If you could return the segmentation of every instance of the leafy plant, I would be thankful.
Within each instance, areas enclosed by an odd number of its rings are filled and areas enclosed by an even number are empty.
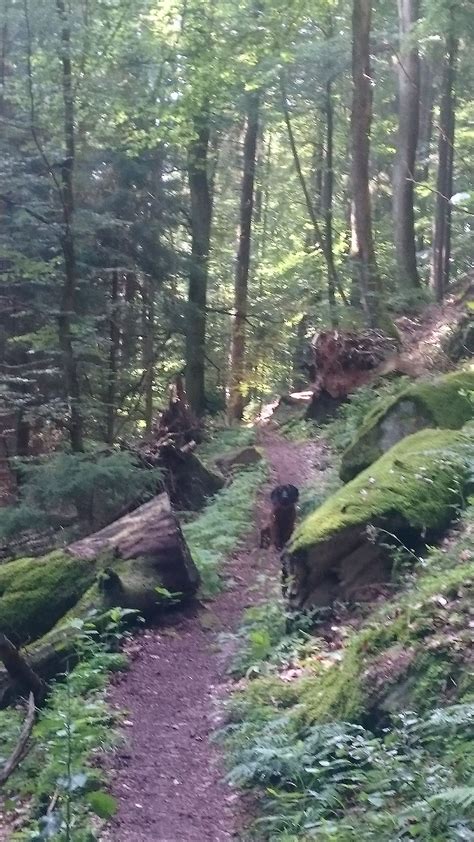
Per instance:
[[[81,454],[59,453],[37,461],[18,461],[18,469],[21,479],[19,506],[2,508],[0,515],[0,535],[7,539],[25,529],[36,528],[40,529],[52,526],[56,528],[68,525],[75,514],[86,520],[89,528],[105,524],[125,506],[133,502],[144,501],[157,492],[162,474],[158,469],[145,470],[138,465],[135,458],[126,451],[108,454]]]
[[[116,608],[104,618],[103,634],[99,635],[92,622],[75,619],[71,622],[77,633],[76,657],[77,665],[67,670],[54,684],[46,705],[41,711],[33,733],[34,741],[32,750],[8,782],[6,797],[11,809],[26,798],[30,801],[31,821],[13,837],[19,840],[42,840],[51,839],[57,842],[80,842],[92,839],[89,820],[91,813],[108,818],[116,811],[116,803],[110,795],[101,789],[102,774],[94,762],[95,758],[115,741],[112,716],[103,697],[108,673],[125,667],[126,661],[120,653],[112,651],[127,633],[126,628],[131,611]],[[17,727],[16,714],[9,711],[2,715],[13,733]]]

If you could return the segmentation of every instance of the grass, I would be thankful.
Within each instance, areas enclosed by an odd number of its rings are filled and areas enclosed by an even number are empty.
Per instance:
[[[225,557],[237,548],[250,529],[253,522],[253,511],[257,492],[267,477],[267,469],[263,463],[236,474],[231,485],[219,492],[198,517],[183,526],[183,531],[192,555],[202,577],[202,594],[206,597],[212,596],[222,588],[225,571]]]

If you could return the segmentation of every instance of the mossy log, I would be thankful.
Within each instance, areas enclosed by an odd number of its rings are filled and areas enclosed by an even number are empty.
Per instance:
[[[33,651],[38,652],[39,672],[42,676],[50,663],[57,661],[57,640],[42,637],[55,627],[59,627],[59,647],[61,651],[63,638],[60,626],[68,616],[85,616],[92,608],[101,611],[113,605],[139,610],[148,620],[170,603],[165,592],[179,594],[181,599],[192,596],[198,588],[199,577],[167,495],[162,494],[100,531],[65,548],[38,559],[24,558],[0,565],[0,632],[8,636],[17,647],[42,639]]]
[[[292,608],[302,609],[331,604],[333,600],[359,598],[365,587],[390,580],[392,567],[392,555],[386,545],[391,539],[414,549],[421,540],[431,540],[445,531],[460,506],[465,502],[469,478],[468,463],[473,451],[472,438],[460,432],[427,429],[408,437],[394,447],[373,465],[337,492],[303,521],[294,534],[283,560],[288,577],[287,597]],[[374,530],[382,530],[382,540],[374,540]]]
[[[474,391],[474,369],[445,375],[431,382],[420,383],[409,386],[396,397],[375,408],[367,417],[352,443],[343,454],[340,472],[341,479],[346,483],[378,459],[384,453],[406,436],[426,428],[460,429],[473,415],[472,404],[467,393]]]

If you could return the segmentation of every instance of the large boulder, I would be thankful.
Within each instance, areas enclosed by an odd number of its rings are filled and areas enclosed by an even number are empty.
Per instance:
[[[262,452],[254,445],[234,450],[221,456],[216,459],[216,467],[225,475],[231,474],[233,471],[242,469],[256,464],[262,461]]]
[[[455,515],[456,509],[465,502],[470,475],[468,466],[474,447],[471,436],[460,432],[427,429],[408,437],[394,447],[373,465],[337,492],[302,522],[295,532],[283,560],[287,574],[287,597],[291,608],[302,609],[331,604],[336,599],[345,600],[358,598],[368,586],[389,581],[392,569],[392,555],[387,545],[392,541],[415,549],[421,541],[428,541],[443,533]],[[381,530],[382,540],[376,540],[376,530]]]
[[[427,427],[451,429],[459,429],[472,418],[473,412],[472,404],[467,393],[474,392],[474,369],[445,375],[433,381],[419,383],[409,386],[396,397],[378,406],[368,415],[352,443],[343,454],[340,472],[341,479],[346,483],[378,459],[384,453],[405,437]]]

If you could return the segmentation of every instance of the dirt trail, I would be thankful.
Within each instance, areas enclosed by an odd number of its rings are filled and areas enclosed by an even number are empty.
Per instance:
[[[219,750],[210,738],[218,722],[218,700],[226,691],[225,659],[218,645],[218,633],[236,631],[243,611],[256,599],[254,587],[258,575],[266,570],[279,575],[279,561],[275,552],[258,550],[257,535],[265,508],[264,496],[268,488],[261,495],[257,508],[255,528],[242,549],[229,559],[226,571],[235,584],[216,598],[206,612],[195,608],[176,618],[167,627],[148,631],[133,643],[131,667],[110,690],[111,705],[128,712],[125,730],[126,746],[112,755],[111,788],[120,805],[118,813],[102,838],[108,842],[224,842],[238,837],[242,819],[242,803],[223,781],[224,769]],[[267,433],[262,441],[272,473],[271,484],[292,483],[300,487],[309,481],[319,461],[324,461],[324,444],[316,442],[296,444]]]

